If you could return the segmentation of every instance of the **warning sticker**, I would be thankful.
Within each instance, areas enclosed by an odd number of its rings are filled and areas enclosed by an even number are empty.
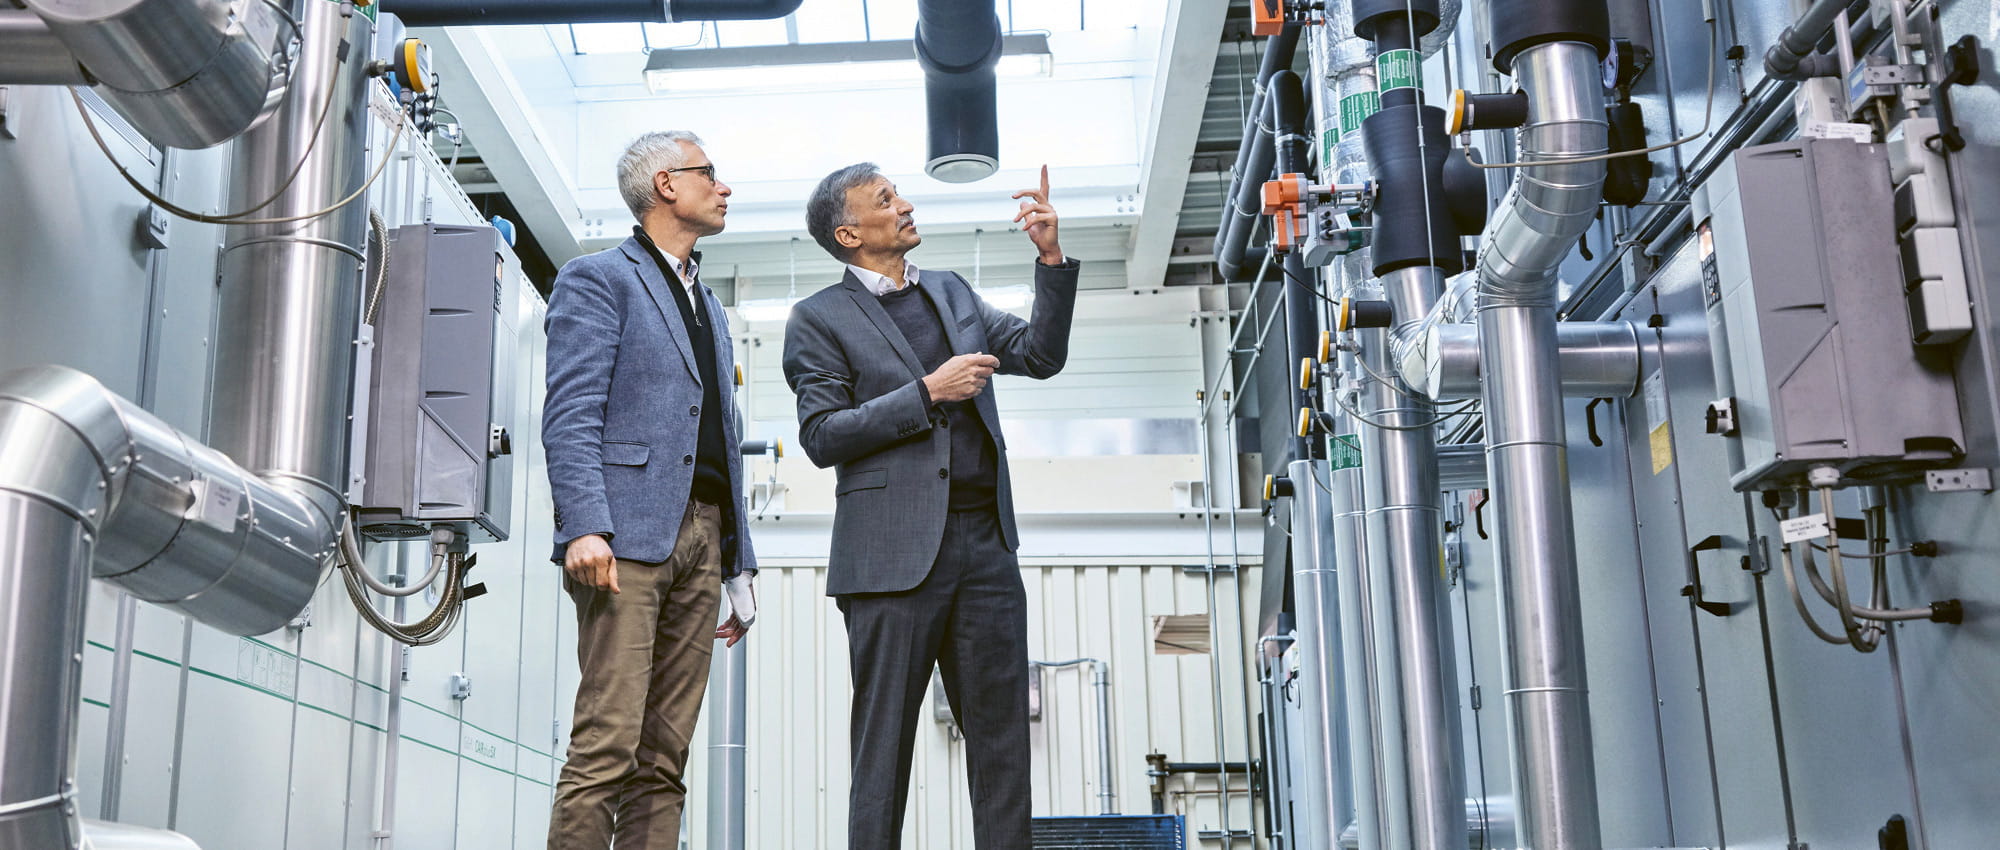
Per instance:
[[[1399,49],[1381,52],[1376,58],[1378,91],[1386,92],[1402,88],[1418,88],[1421,84],[1421,57],[1417,50],[1410,49]]]
[[[233,532],[235,528],[243,491],[226,480],[210,477],[193,481],[194,501],[188,509],[187,518],[216,528],[226,532]]]
[[[1345,136],[1359,131],[1364,120],[1379,110],[1380,99],[1377,92],[1361,92],[1343,97],[1339,103],[1340,135]]]
[[[1673,450],[1671,428],[1669,421],[1669,406],[1666,391],[1663,371],[1655,370],[1644,380],[1643,391],[1649,434],[1649,445],[1653,474],[1657,475],[1673,463]]]
[[[1354,433],[1334,436],[1329,443],[1329,467],[1334,470],[1360,467],[1362,463],[1358,439]]]

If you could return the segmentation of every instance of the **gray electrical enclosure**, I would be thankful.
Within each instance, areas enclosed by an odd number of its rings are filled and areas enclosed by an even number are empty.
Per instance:
[[[1802,486],[1808,470],[1832,466],[1850,483],[1901,480],[1962,458],[1965,440],[1949,354],[1913,344],[1904,296],[1887,156],[1881,145],[1830,139],[1802,139],[1738,150],[1695,194],[1693,211],[1720,399],[1709,408],[1709,430],[1730,439],[1731,485],[1740,492]]]
[[[496,374],[511,374],[510,350],[496,348],[496,339],[513,339],[503,324],[502,309],[515,277],[512,256],[493,227],[426,224],[396,228],[390,244],[387,278],[374,324],[363,497],[357,508],[362,533],[381,538],[420,536],[430,524],[456,523],[475,540],[504,540],[508,534],[512,464],[489,462],[511,452],[510,423],[497,420],[514,408],[509,398],[495,398]]]

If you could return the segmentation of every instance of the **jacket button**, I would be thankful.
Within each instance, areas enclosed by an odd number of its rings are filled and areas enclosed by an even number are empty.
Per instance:
[[[691,454],[684,456],[683,461],[684,465],[692,465],[694,461],[694,456]]]
[[[699,415],[699,409],[698,405],[691,405],[689,409],[690,415]]]
[[[942,468],[938,470],[938,477],[941,479],[949,479],[949,474],[948,469]]]

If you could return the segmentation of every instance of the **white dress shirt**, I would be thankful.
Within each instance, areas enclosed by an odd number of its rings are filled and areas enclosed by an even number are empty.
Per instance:
[[[690,304],[695,304],[695,287],[697,280],[698,264],[690,260],[684,260],[662,250],[660,253],[673,269],[680,283],[690,298]]]
[[[872,293],[879,296],[901,289],[891,277],[853,264],[847,264],[846,268]],[[904,264],[904,285],[916,285],[919,281],[919,270],[915,265],[906,260]]]

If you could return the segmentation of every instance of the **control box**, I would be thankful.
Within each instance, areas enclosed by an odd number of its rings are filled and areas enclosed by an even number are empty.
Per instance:
[[[494,227],[423,224],[395,228],[390,241],[385,285],[379,295],[370,294],[374,344],[369,369],[362,493],[356,508],[361,533],[381,540],[425,536],[433,524],[455,524],[474,541],[506,540],[512,493],[512,463],[498,460],[511,453],[513,331],[507,316],[518,294],[519,264]]]
[[[1900,482],[1963,458],[1965,439],[1950,355],[1911,339],[1888,158],[1882,145],[1837,139],[1802,139],[1740,149],[1694,194],[1693,213],[1719,394],[1708,413],[1709,430],[1730,440],[1733,488],[1742,491],[1801,487],[1809,471],[1824,466],[1839,470],[1843,483]]]

